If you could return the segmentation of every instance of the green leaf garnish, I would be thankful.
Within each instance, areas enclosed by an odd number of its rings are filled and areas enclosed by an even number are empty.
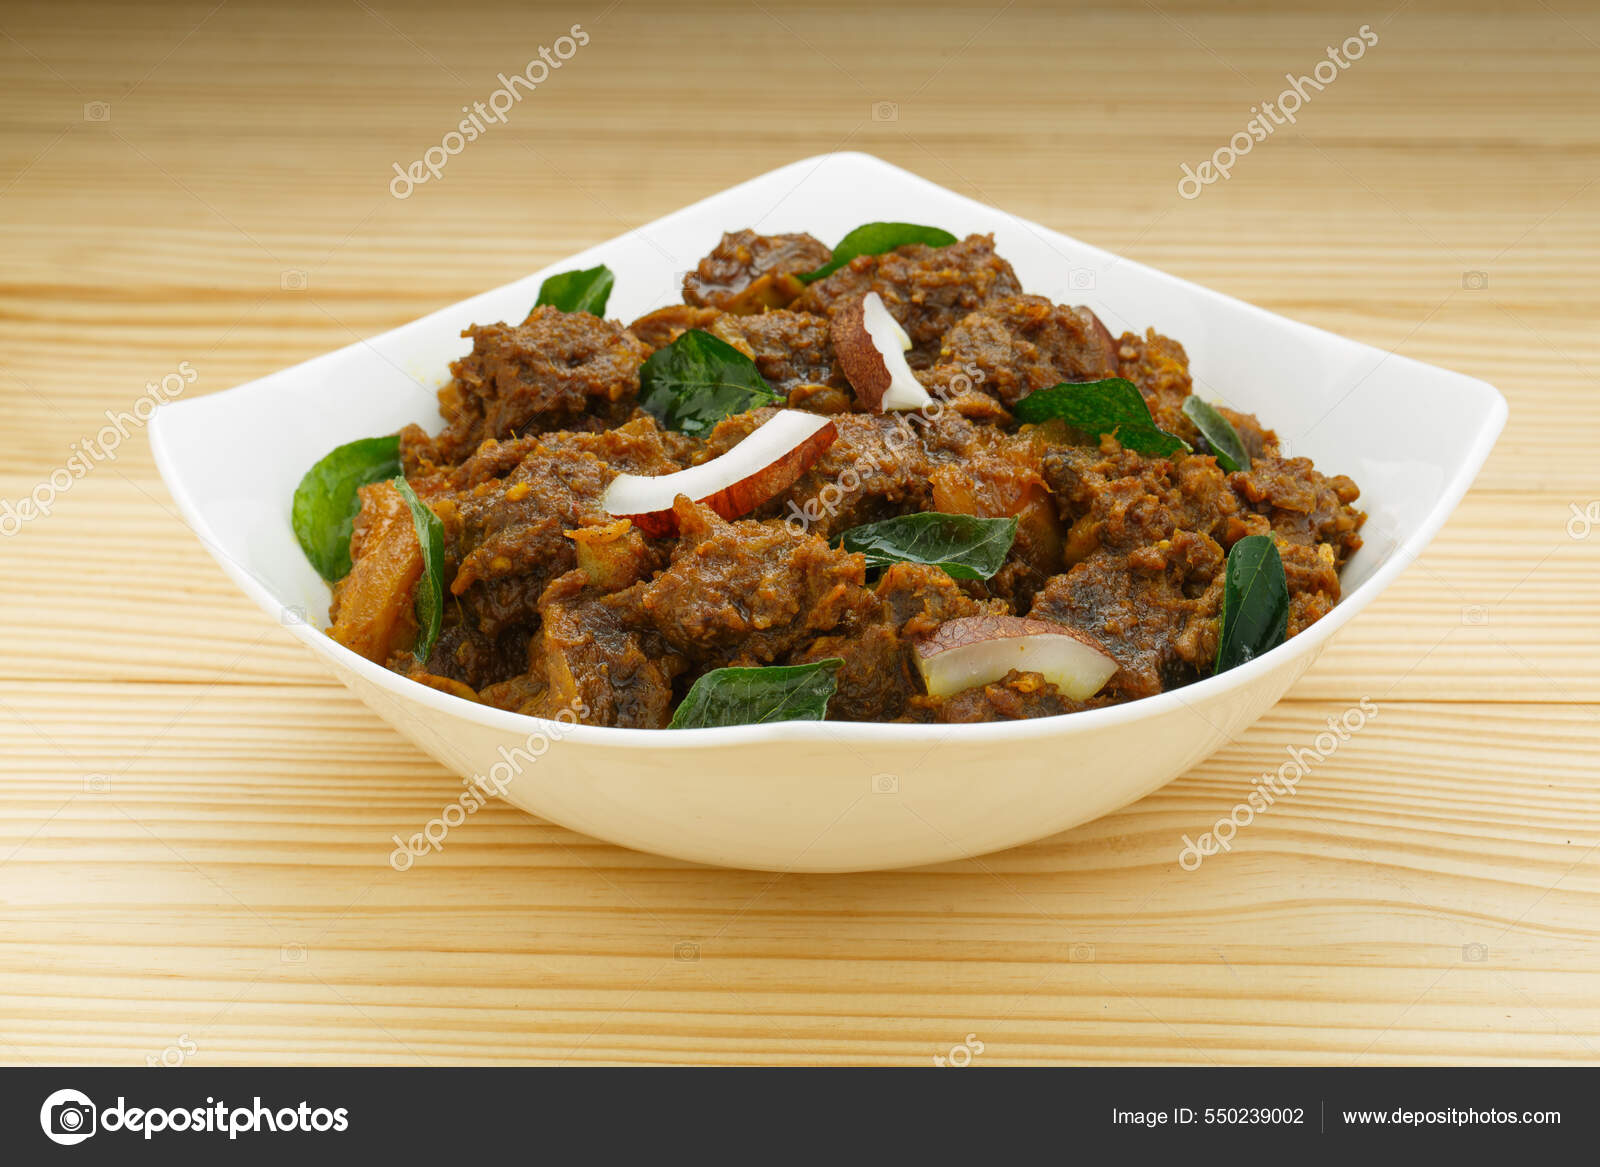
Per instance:
[[[352,566],[349,549],[353,522],[360,509],[358,488],[400,474],[399,436],[361,439],[335,448],[307,471],[293,494],[291,521],[296,538],[310,563],[324,580],[334,582],[349,574]]]
[[[833,250],[831,261],[813,271],[797,276],[804,283],[810,283],[830,275],[857,256],[883,254],[905,245],[919,243],[935,247],[947,246],[957,242],[957,237],[947,231],[935,227],[895,222],[872,222],[859,227],[848,233]]]
[[[1214,671],[1220,673],[1251,660],[1282,643],[1287,637],[1289,594],[1280,554],[1272,537],[1268,535],[1250,535],[1239,539],[1230,550],[1226,562],[1221,631]]]
[[[598,316],[603,316],[609,295],[614,285],[614,273],[603,264],[593,268],[558,274],[543,280],[534,308],[549,304],[564,312],[585,312]]]
[[[705,437],[719,421],[757,407],[781,403],[785,399],[768,384],[753,361],[731,345],[702,330],[688,330],[669,345],[654,352],[641,366],[639,404],[667,428],[692,436]]]
[[[444,588],[443,524],[433,510],[420,500],[404,477],[396,477],[392,483],[401,493],[411,511],[423,559],[423,571],[419,579],[415,601],[415,610],[419,628],[418,640],[414,650],[417,660],[425,663],[432,651],[442,626]]]
[[[1114,434],[1125,448],[1153,456],[1168,456],[1190,448],[1184,440],[1156,426],[1143,396],[1133,383],[1123,378],[1116,377],[1090,382],[1065,382],[1032,393],[1018,401],[1013,408],[1014,415],[1023,422],[1040,423],[1053,419],[1060,419],[1075,428],[1095,435]]]
[[[1224,415],[1213,406],[1193,394],[1184,400],[1183,411],[1195,424],[1205,438],[1220,468],[1228,472],[1251,469],[1251,463],[1248,452],[1234,427]]]
[[[751,668],[737,667],[713,669],[695,682],[675,712],[668,728],[699,728],[803,720],[822,720],[837,686],[836,671],[844,662],[838,658],[830,658],[808,664]]]
[[[1000,569],[1015,539],[1018,522],[1016,518],[989,518],[925,511],[867,524],[845,531],[839,539],[844,550],[864,553],[868,568],[885,567],[901,561],[938,566],[953,578],[970,580],[989,579]]]

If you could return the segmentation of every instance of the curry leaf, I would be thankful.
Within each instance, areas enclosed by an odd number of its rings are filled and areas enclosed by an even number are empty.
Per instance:
[[[1289,598],[1286,578],[1279,552],[1271,535],[1251,535],[1240,538],[1231,548],[1226,562],[1221,630],[1214,671],[1220,673],[1251,660],[1282,643],[1287,637]]]
[[[1016,536],[1017,518],[982,518],[968,515],[926,512],[901,516],[852,528],[841,535],[841,545],[845,551],[864,553],[868,569],[906,562],[938,566],[955,579],[977,580],[991,578],[1003,564]]]
[[[609,295],[614,285],[614,273],[603,264],[593,268],[557,274],[543,280],[535,307],[551,305],[564,312],[584,312],[603,317]]]
[[[352,566],[349,545],[354,520],[360,509],[359,487],[398,475],[401,469],[398,435],[362,439],[336,447],[307,471],[293,494],[291,517],[293,531],[309,562],[327,582],[334,582],[349,574]]]
[[[675,712],[668,728],[699,728],[803,720],[822,720],[837,686],[836,671],[844,662],[838,658],[830,658],[807,664],[750,668],[733,667],[711,670],[695,682]]]
[[[1013,414],[1022,422],[1039,423],[1058,418],[1077,429],[1096,435],[1114,434],[1124,447],[1146,455],[1168,456],[1190,448],[1182,439],[1156,426],[1143,396],[1133,383],[1119,376],[1091,382],[1065,382],[1031,393],[1013,406]]]
[[[1210,446],[1219,467],[1228,472],[1251,469],[1249,454],[1233,425],[1220,411],[1197,396],[1191,395],[1184,400],[1183,411],[1195,424]]]
[[[415,608],[419,631],[414,651],[418,662],[426,662],[439,635],[443,616],[444,579],[443,524],[433,510],[419,499],[405,477],[396,477],[392,483],[400,492],[411,511],[422,555],[423,569],[416,591]]]
[[[957,242],[956,236],[940,228],[907,223],[889,222],[873,222],[854,229],[845,236],[833,250],[831,261],[813,271],[797,276],[803,283],[810,283],[830,275],[857,256],[883,254],[904,245],[920,243],[935,247],[947,246]]]
[[[731,345],[702,330],[687,330],[670,345],[655,351],[641,366],[639,404],[669,429],[702,438],[722,419],[762,406],[780,403],[784,399],[768,384],[753,361]]]

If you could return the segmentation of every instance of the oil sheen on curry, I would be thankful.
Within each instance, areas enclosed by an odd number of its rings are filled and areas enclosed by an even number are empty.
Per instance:
[[[684,279],[682,300],[626,324],[603,315],[616,274],[603,267],[551,277],[525,320],[476,325],[439,398],[445,428],[431,435],[420,427],[339,447],[309,472],[294,500],[295,533],[333,589],[329,635],[353,651],[419,683],[506,711],[622,728],[685,728],[797,719],[958,723],[1055,716],[1148,697],[1241,664],[1310,626],[1339,601],[1341,567],[1361,545],[1357,484],[1285,453],[1264,422],[1195,396],[1184,347],[1153,330],[1115,336],[1093,311],[1026,292],[990,237],[909,224],[869,223],[830,248],[810,236],[730,232]]]

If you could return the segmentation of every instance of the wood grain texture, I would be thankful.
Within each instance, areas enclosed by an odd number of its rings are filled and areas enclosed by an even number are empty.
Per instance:
[[[1283,6],[1164,0],[1142,6],[649,4],[230,3],[7,5],[0,30],[0,500],[21,497],[148,383],[190,362],[197,394],[218,390],[404,322],[792,159],[836,148],[869,150],[948,186],[1293,317],[1495,382],[1512,401],[1509,427],[1475,488],[1435,544],[1258,726],[1192,774],[1121,813],[1027,848],[926,870],[845,877],[719,872],[625,851],[496,806],[407,874],[388,868],[389,837],[431,817],[456,783],[326,678],[286,634],[241,598],[178,519],[140,435],[0,548],[0,1061],[141,1063],[188,1035],[195,1063],[727,1062],[919,1064],[977,1032],[989,1063],[1600,1062],[1600,533],[1574,538],[1567,521],[1595,499],[1600,236],[1600,17],[1577,0],[1507,14],[1491,3]],[[1365,23],[1380,36],[1371,52],[1198,200],[1178,198],[1179,163],[1205,159],[1280,88]],[[576,21],[593,39],[552,80],[404,202],[387,194],[388,177]],[[1198,871],[1182,870],[1180,848],[1229,813],[1261,774],[1362,696],[1381,713]]]

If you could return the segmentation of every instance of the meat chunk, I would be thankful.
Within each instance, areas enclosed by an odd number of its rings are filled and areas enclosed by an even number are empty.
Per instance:
[[[416,588],[424,565],[412,513],[400,491],[388,481],[360,487],[361,508],[354,522],[350,546],[352,571],[333,587],[329,635],[344,646],[376,663],[385,664],[396,653],[410,648],[419,632],[413,609]]]
[[[946,387],[953,381],[966,382],[1009,407],[1030,393],[1067,381],[1088,381],[1118,375],[1117,347],[1107,329],[1090,309],[1060,306],[1041,296],[1017,295],[995,299],[956,323],[943,337],[938,362],[930,372],[930,388]]]
[[[639,366],[650,351],[644,343],[618,324],[586,313],[564,313],[550,306],[540,306],[520,325],[497,324],[471,327],[463,335],[473,338],[472,352],[452,364],[453,380],[440,391],[441,409],[449,425],[435,442],[441,460],[458,463],[486,438],[502,439],[561,428],[602,429],[627,417],[639,388]]]
[[[1230,476],[1231,487],[1256,513],[1266,516],[1273,531],[1290,542],[1306,546],[1331,545],[1335,567],[1341,567],[1364,542],[1358,533],[1367,515],[1350,505],[1359,497],[1359,489],[1351,479],[1342,475],[1330,478],[1317,471],[1309,459],[1264,457],[1253,459],[1251,469]]]
[[[836,690],[827,707],[827,717],[832,720],[875,721],[895,720],[901,715],[910,700],[921,692],[921,684],[909,645],[887,625],[873,625],[858,634],[823,636],[794,658],[794,663],[808,663],[836,657],[843,662],[835,674]]]
[[[873,593],[878,603],[877,619],[900,636],[912,639],[929,634],[940,624],[950,620],[976,616],[1009,614],[1008,605],[1002,600],[980,600],[967,595],[952,577],[934,565],[897,563],[886,568]]]
[[[998,681],[968,689],[945,698],[918,696],[910,702],[905,720],[925,722],[968,723],[1014,720],[1076,712],[1105,702],[1097,701],[1084,702],[1068,698],[1040,674],[1013,670]]]
[[[722,315],[706,329],[753,359],[762,375],[776,390],[786,395],[803,386],[818,385],[848,388],[848,382],[838,366],[830,340],[827,321],[814,315],[782,310],[776,310],[753,316]]]
[[[653,351],[667,346],[688,330],[706,330],[725,313],[719,308],[687,305],[669,305],[648,313],[632,322],[627,329]]]
[[[1096,551],[1065,574],[1052,578],[1035,599],[1030,616],[1070,626],[1095,638],[1120,666],[1104,692],[1122,701],[1147,696],[1190,682],[1207,671],[1215,655],[1222,599],[1224,552],[1207,534],[1177,530],[1171,538],[1129,555],[1106,547]]]
[[[1185,439],[1193,446],[1198,432],[1192,421],[1182,412],[1183,403],[1193,390],[1187,354],[1180,343],[1149,329],[1144,337],[1125,332],[1118,342],[1117,359],[1117,374],[1139,387],[1158,426]]]
[[[430,676],[449,679],[474,690],[481,690],[527,672],[529,628],[517,623],[492,637],[480,631],[475,620],[459,606],[447,603],[444,610],[444,625],[425,667]]]
[[[662,728],[670,721],[673,705],[672,679],[684,666],[682,660],[650,644],[635,626],[637,593],[629,590],[609,595],[591,588],[583,571],[572,571],[554,580],[539,601],[540,629],[531,646],[529,680],[488,694],[501,702],[515,701],[515,711],[553,719],[565,712],[587,724],[640,728]]]
[[[1218,405],[1217,409],[1233,426],[1252,461],[1262,458],[1279,456],[1279,441],[1275,432],[1265,426],[1253,415]]]
[[[1341,588],[1333,546],[1325,542],[1312,546],[1287,541],[1280,533],[1275,539],[1283,564],[1290,597],[1287,635],[1294,636],[1331,611],[1340,598]]]
[[[1078,562],[1103,545],[1124,552],[1160,542],[1182,529],[1201,533],[1227,547],[1244,534],[1265,532],[1267,524],[1247,514],[1211,457],[1148,457],[1123,448],[1108,438],[1098,447],[1058,445],[1042,458],[1044,474],[1063,522],[1068,525],[1065,554],[1068,565]]]
[[[597,433],[560,431],[503,443],[487,443],[461,466],[442,476],[440,493],[429,496],[444,525],[447,566],[453,573],[451,587],[473,632],[495,643],[510,630],[534,631],[539,597],[552,579],[579,566],[574,543],[566,531],[613,522],[599,500],[616,473],[665,474],[681,468],[686,461],[674,435],[661,431],[650,417],[638,417],[615,429]],[[486,466],[505,471],[497,476],[484,473]]]
[[[1064,529],[1042,469],[1049,446],[1036,432],[1012,434],[988,425],[977,424],[952,412],[943,412],[926,428],[925,439],[930,465],[931,510],[990,518],[1016,517],[1018,521],[1016,537],[1005,564],[984,589],[988,594],[1006,597],[1024,609],[1044,580],[1063,568]]]
[[[858,256],[827,277],[812,284],[790,305],[794,310],[832,317],[837,311],[870,292],[877,292],[890,312],[911,337],[913,346],[907,357],[913,368],[927,368],[937,360],[943,335],[960,320],[990,301],[1022,291],[1012,266],[995,254],[992,235],[973,235],[952,245],[937,248],[913,243],[881,255]]]
[[[591,454],[618,472],[648,475],[668,474],[690,465],[703,446],[699,440],[661,427],[653,416],[640,410],[620,426],[600,432],[580,431],[559,431],[540,435],[534,447],[544,453],[557,456],[569,451]]]
[[[830,342],[827,320],[813,315],[777,309],[756,315],[738,315],[711,308],[668,306],[639,319],[629,328],[653,349],[664,347],[690,329],[708,332],[751,358],[764,378],[783,395],[809,386],[848,389],[848,383],[838,366]]]
[[[1215,652],[1226,545],[1265,524],[1243,518],[1242,508],[1213,459],[1200,456],[1148,457],[1123,449],[1111,438],[1098,448],[1065,446],[1052,450],[1043,461],[1062,519],[1070,525],[1065,554],[1070,570],[1051,579],[1033,601],[1032,615],[1070,625],[1097,638],[1120,666],[1107,691],[1127,700],[1190,681],[1207,671]]]
[[[864,557],[829,547],[820,537],[797,534],[782,522],[725,521],[710,510],[680,496],[675,506],[681,535],[669,566],[641,589],[639,610],[670,646],[692,661],[706,665],[741,664],[764,665],[783,658],[808,641],[869,608],[872,597],[864,588]]]
[[[947,573],[933,566],[899,562],[885,569],[873,595],[876,602],[870,622],[861,631],[821,637],[812,643],[796,660],[806,662],[836,657],[844,661],[836,675],[837,688],[827,713],[833,719],[890,721],[900,718],[912,700],[924,691],[912,649],[915,638],[929,633],[945,620],[985,614],[1003,614],[1010,610],[1003,601],[978,601],[967,595]]]
[[[795,277],[820,267],[831,259],[830,249],[808,234],[762,235],[748,229],[724,234],[718,245],[684,280],[684,300],[687,305],[715,308],[737,315],[749,315],[786,307],[806,287]]]

